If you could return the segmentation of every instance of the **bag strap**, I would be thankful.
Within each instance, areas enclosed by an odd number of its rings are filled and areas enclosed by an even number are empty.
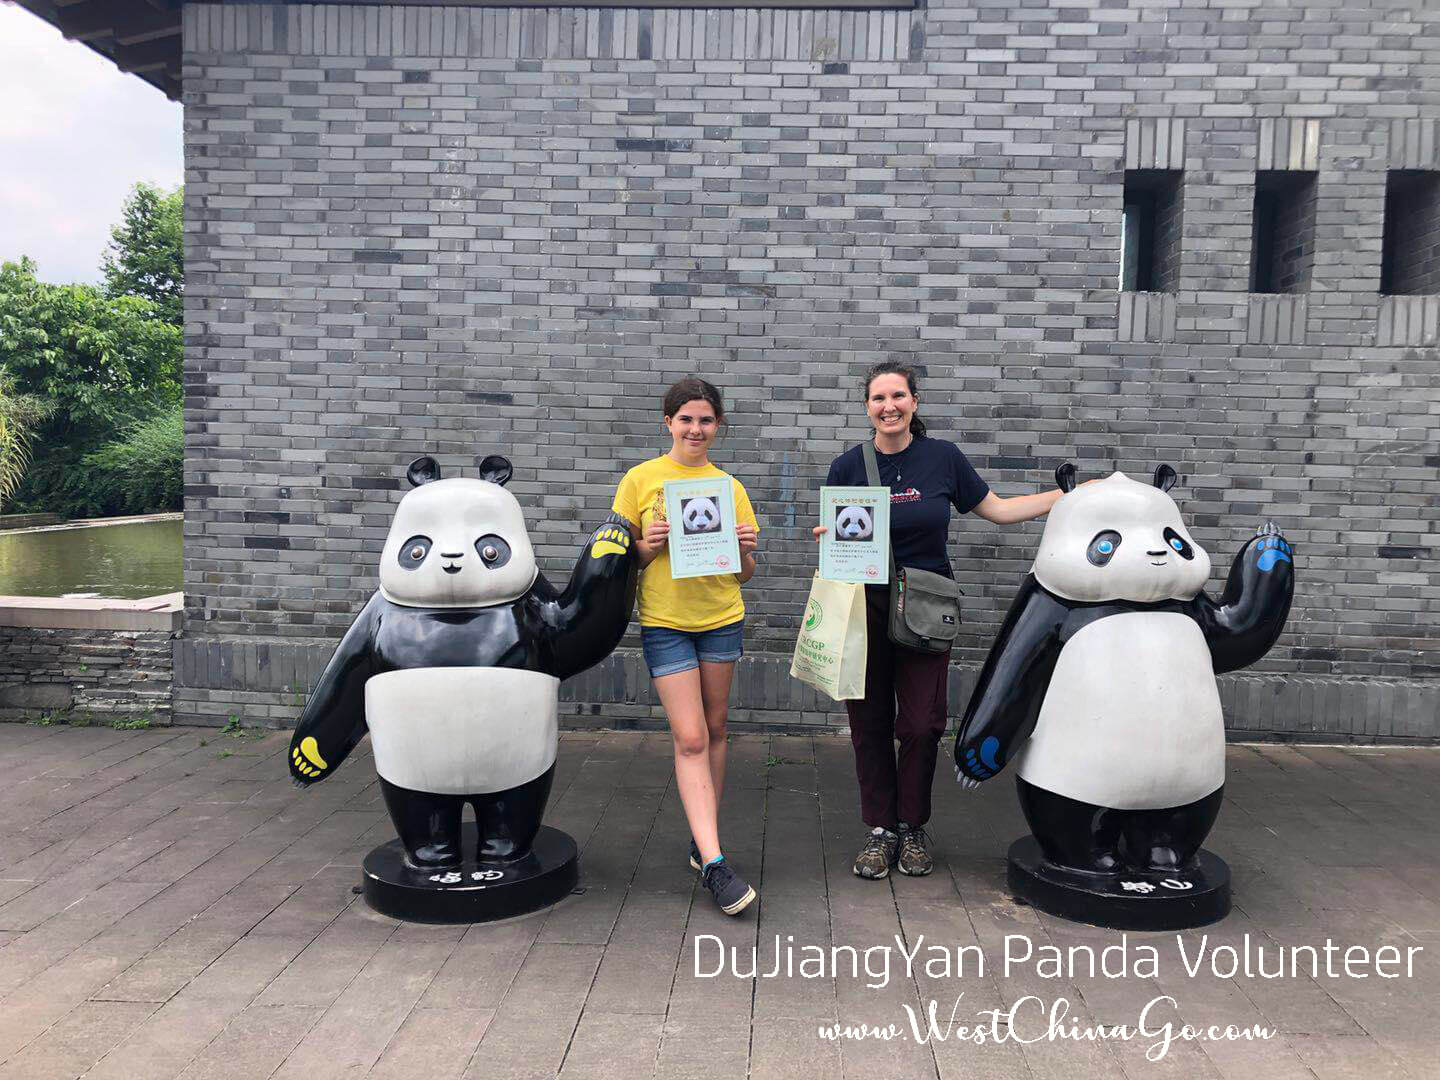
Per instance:
[[[874,446],[872,441],[867,439],[862,445],[862,451],[869,485],[873,487],[883,487],[879,476],[878,463]],[[887,552],[889,560],[891,587],[898,587],[898,573],[893,550],[893,537],[887,537]]]

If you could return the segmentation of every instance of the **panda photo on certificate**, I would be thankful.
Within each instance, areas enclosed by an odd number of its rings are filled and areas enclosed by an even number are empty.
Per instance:
[[[738,572],[740,565],[733,486],[728,478],[708,478],[671,481],[664,483],[665,517],[679,528],[673,527],[669,535],[670,569],[674,579],[717,575]]]
[[[821,524],[827,526],[820,543],[820,576],[828,580],[853,583],[884,584],[889,582],[889,490],[884,488],[826,486],[821,488]]]

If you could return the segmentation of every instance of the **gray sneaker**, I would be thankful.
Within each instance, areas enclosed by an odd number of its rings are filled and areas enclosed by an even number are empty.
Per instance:
[[[881,827],[876,827],[871,830],[864,846],[857,856],[852,870],[857,876],[868,879],[882,879],[888,876],[891,866],[895,864],[900,841],[899,837],[896,833]]]
[[[900,872],[909,876],[924,876],[933,872],[933,860],[927,849],[928,837],[923,827],[911,827],[902,823],[899,827],[899,841],[898,868]]]
[[[702,869],[701,857],[697,844],[692,840],[689,851],[689,864],[692,869],[698,872]]]
[[[702,872],[702,882],[722,911],[728,915],[737,915],[747,907],[756,897],[755,891],[732,871],[723,859],[706,867]]]

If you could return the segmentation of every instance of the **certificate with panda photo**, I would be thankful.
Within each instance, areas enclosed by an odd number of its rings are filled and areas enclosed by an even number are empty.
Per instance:
[[[890,491],[884,487],[838,487],[826,486],[821,488],[821,523],[828,530],[821,536],[819,576],[827,580],[868,584],[884,584],[889,582],[889,527]]]
[[[736,513],[732,480],[727,477],[711,478],[668,482],[664,484],[665,512],[670,525],[668,544],[672,577],[677,579],[737,573],[741,566],[736,526]]]

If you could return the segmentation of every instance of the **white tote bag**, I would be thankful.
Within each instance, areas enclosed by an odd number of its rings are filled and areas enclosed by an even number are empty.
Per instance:
[[[864,585],[825,580],[816,572],[792,659],[791,675],[838,701],[864,698],[865,693],[867,634]]]

